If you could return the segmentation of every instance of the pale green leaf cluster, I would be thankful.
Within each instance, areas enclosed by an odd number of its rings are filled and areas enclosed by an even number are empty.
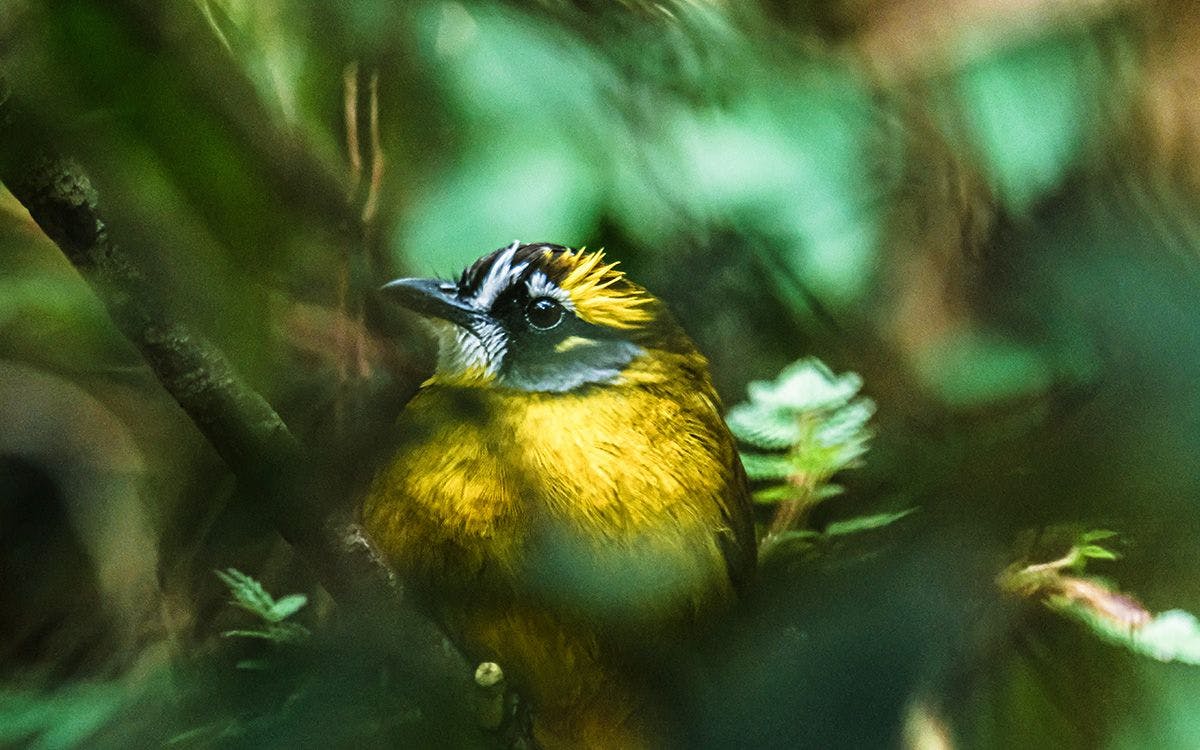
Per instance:
[[[1105,640],[1124,647],[1135,653],[1166,663],[1174,662],[1200,666],[1200,621],[1191,613],[1178,608],[1158,613],[1145,623],[1133,626],[1125,626],[1101,615],[1092,608],[1073,603],[1056,606],[1052,601],[1051,606],[1086,624],[1092,631]]]
[[[302,594],[292,594],[276,599],[270,595],[256,579],[232,567],[222,571],[215,571],[216,575],[225,583],[233,596],[233,604],[253,614],[262,621],[262,626],[257,628],[229,630],[222,634],[227,637],[243,637],[260,639],[275,643],[295,643],[303,641],[309,637],[309,631],[298,623],[285,621],[307,604],[307,597]]]
[[[1079,534],[1069,552],[1058,560],[1012,570],[1001,576],[1001,586],[1011,591],[1032,595],[1043,595],[1045,604],[1052,609],[1080,621],[1102,639],[1158,661],[1200,665],[1200,621],[1191,613],[1178,609],[1152,614],[1135,598],[1121,592],[1111,583],[1102,578],[1081,575],[1090,560],[1116,561],[1120,555],[1098,543],[1113,539],[1118,535],[1115,531],[1099,529]]]
[[[1179,609],[1160,612],[1149,622],[1133,634],[1130,646],[1136,651],[1162,662],[1179,662],[1194,665],[1200,665],[1200,622],[1192,613]]]
[[[840,491],[827,480],[842,469],[856,466],[865,453],[871,434],[866,425],[874,411],[874,403],[859,395],[862,379],[854,373],[835,375],[823,362],[806,357],[785,368],[776,380],[752,382],[748,389],[749,401],[731,408],[727,418],[731,430],[738,439],[759,451],[743,452],[742,457],[748,476],[754,480],[781,482],[756,493],[756,499],[762,502],[774,502],[792,497],[795,487],[803,487],[816,501]]]

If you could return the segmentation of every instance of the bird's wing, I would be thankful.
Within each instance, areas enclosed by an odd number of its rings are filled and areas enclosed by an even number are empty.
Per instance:
[[[752,582],[757,564],[757,546],[752,506],[748,480],[741,461],[730,440],[730,448],[732,460],[729,483],[723,496],[718,501],[725,526],[719,533],[719,542],[724,555],[729,576],[735,590],[740,595],[744,595]]]

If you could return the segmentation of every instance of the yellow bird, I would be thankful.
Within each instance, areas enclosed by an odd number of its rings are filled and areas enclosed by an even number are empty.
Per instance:
[[[746,480],[703,357],[660,302],[595,252],[516,242],[473,263],[457,282],[402,278],[383,287],[389,297],[432,320],[440,344],[436,371],[408,404],[398,422],[395,452],[375,477],[362,506],[363,524],[391,563],[470,656],[499,664],[532,708],[534,739],[543,747],[639,747],[657,744],[652,704],[621,667],[634,645],[697,623],[731,600],[753,575],[756,551]]]

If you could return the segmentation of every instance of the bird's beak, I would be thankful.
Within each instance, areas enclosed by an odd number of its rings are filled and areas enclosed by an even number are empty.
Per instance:
[[[402,278],[390,282],[381,287],[380,292],[384,297],[420,314],[449,321],[470,330],[471,323],[479,318],[480,312],[457,296],[457,288],[454,284],[436,279],[412,278]]]

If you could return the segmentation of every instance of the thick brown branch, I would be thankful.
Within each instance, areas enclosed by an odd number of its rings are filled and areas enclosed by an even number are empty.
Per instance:
[[[279,531],[349,615],[367,626],[363,633],[397,658],[441,706],[468,710],[473,690],[468,663],[449,646],[439,629],[401,596],[401,587],[366,538],[340,509],[339,488],[325,487],[318,468],[267,401],[244,381],[219,349],[184,322],[174,319],[157,292],[110,235],[99,197],[85,171],[73,159],[57,156],[39,137],[37,128],[22,119],[0,77],[0,179],[74,265],[106,307],[120,331],[137,347],[158,379],[248,489],[247,495],[263,503]]]
[[[270,479],[280,467],[297,461],[300,447],[277,414],[260,395],[243,383],[219,350],[183,323],[172,320],[149,283],[113,241],[99,206],[98,196],[85,172],[72,159],[57,157],[22,130],[6,96],[0,103],[0,140],[10,145],[0,162],[0,179],[95,290],[119,329],[143,354],[155,375],[238,476],[258,484]]]

